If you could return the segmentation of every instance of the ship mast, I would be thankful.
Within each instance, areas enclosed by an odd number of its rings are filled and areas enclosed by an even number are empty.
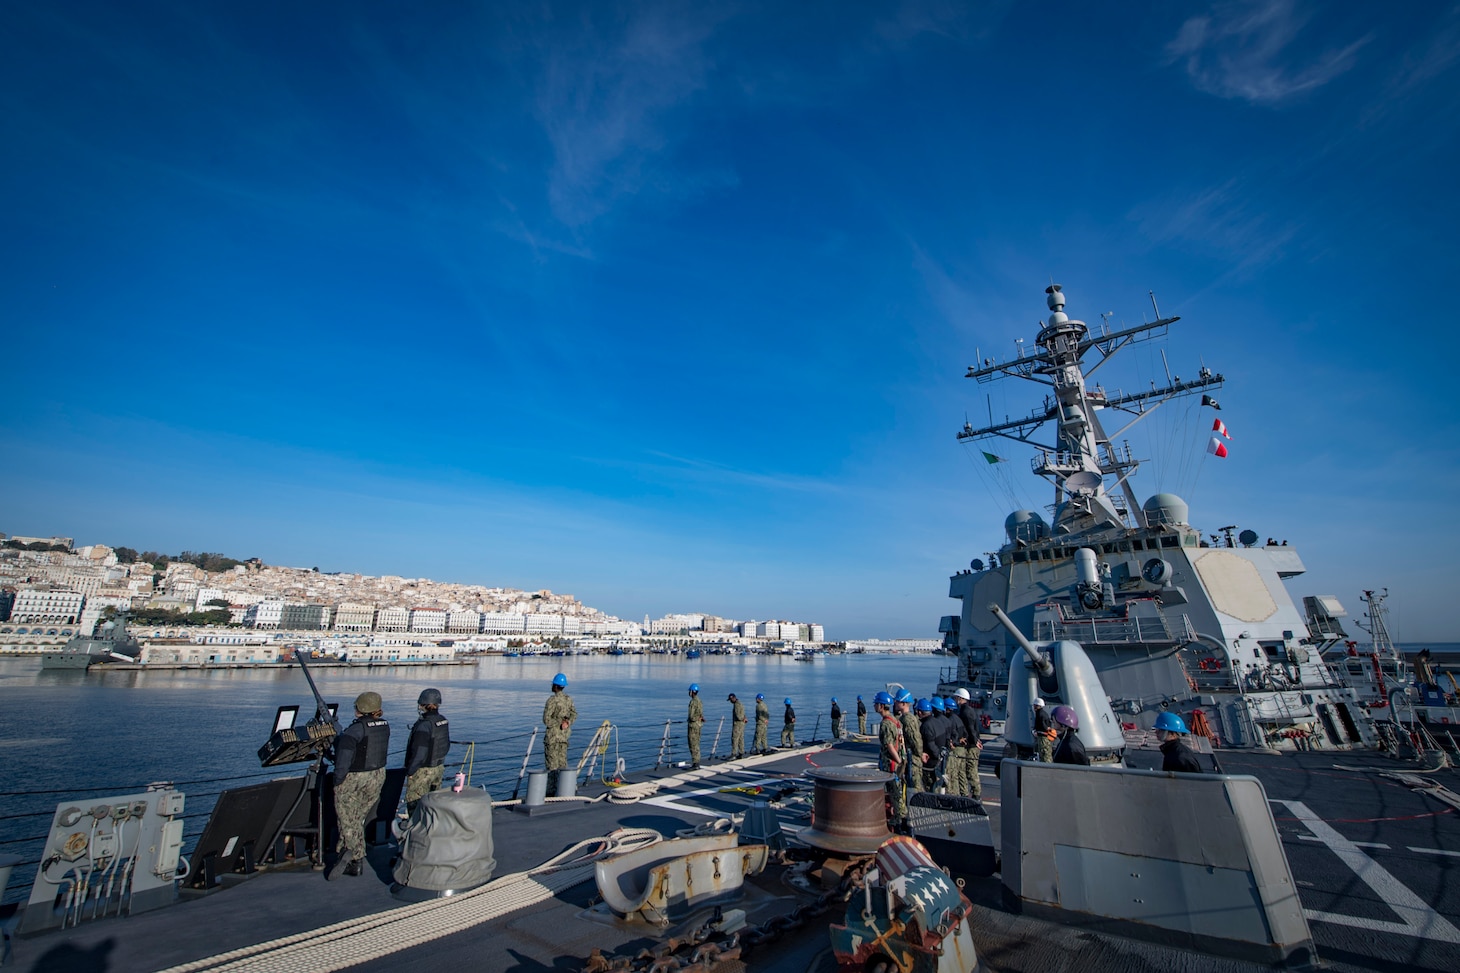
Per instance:
[[[1368,590],[1364,591],[1361,597],[1366,606],[1365,616],[1369,622],[1358,622],[1359,626],[1371,635],[1372,651],[1382,659],[1399,659],[1399,653],[1392,641],[1384,617],[1389,611],[1383,604],[1387,597],[1387,588],[1380,591]]]
[[[1046,291],[1050,315],[1035,339],[1041,351],[1004,362],[985,361],[969,367],[967,375],[981,384],[1011,376],[1050,386],[1053,394],[1045,396],[1044,407],[1023,418],[990,424],[977,430],[967,423],[957,437],[961,441],[995,435],[1034,446],[1041,453],[1033,462],[1033,471],[1053,482],[1056,513],[1054,528],[1056,534],[1108,527],[1132,527],[1130,511],[1140,509],[1128,479],[1141,463],[1131,456],[1128,445],[1117,449],[1111,442],[1169,399],[1197,390],[1220,387],[1224,379],[1203,366],[1196,381],[1182,382],[1178,376],[1162,387],[1110,398],[1100,386],[1089,390],[1086,379],[1117,352],[1132,342],[1162,335],[1179,317],[1161,318],[1138,326],[1091,336],[1085,323],[1067,316],[1062,286],[1053,283]],[[1098,413],[1105,408],[1126,412],[1133,417],[1113,434],[1107,434]],[[1039,428],[1051,421],[1056,425],[1053,443],[1038,443],[1032,438]],[[1087,370],[1083,366],[1084,356],[1094,348],[1101,358]]]

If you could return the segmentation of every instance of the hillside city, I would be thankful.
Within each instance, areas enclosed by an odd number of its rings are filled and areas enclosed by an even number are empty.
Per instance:
[[[672,613],[657,619],[625,620],[580,603],[573,595],[391,576],[374,576],[268,565],[255,558],[240,562],[217,555],[183,555],[173,558],[97,544],[76,547],[71,537],[0,536],[0,653],[37,653],[52,649],[79,635],[91,635],[104,617],[127,611],[144,646],[150,640],[245,647],[292,638],[323,649],[362,644],[393,651],[396,658],[401,647],[448,649],[444,654],[548,643],[589,650],[636,642],[684,645],[700,642],[749,650],[786,649],[826,642],[822,624],[782,620],[737,620],[704,613]],[[871,640],[848,648],[928,650],[925,640]]]

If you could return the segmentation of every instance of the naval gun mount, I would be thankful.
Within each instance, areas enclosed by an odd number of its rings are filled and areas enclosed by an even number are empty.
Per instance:
[[[1035,697],[1059,702],[1072,708],[1079,718],[1078,734],[1093,765],[1123,765],[1124,735],[1092,661],[1079,643],[1067,640],[1033,643],[1027,639],[1000,606],[991,603],[989,609],[1020,647],[1010,657],[1005,738],[1012,750],[1006,756],[1033,760],[1035,745],[1031,714]]]

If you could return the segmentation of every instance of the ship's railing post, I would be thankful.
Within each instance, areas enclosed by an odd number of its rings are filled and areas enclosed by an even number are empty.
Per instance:
[[[723,728],[724,718],[723,714],[720,719],[711,749],[711,756],[714,757],[718,755],[718,746]]]
[[[534,727],[526,749],[522,763],[512,796],[514,800],[518,798],[523,778],[526,776],[528,765],[538,732],[539,727]]]
[[[809,741],[807,742],[814,742],[819,739],[819,726],[822,714],[818,711],[816,721],[813,726],[813,732]],[[793,738],[793,746],[794,744],[794,736]]]
[[[670,733],[671,721],[666,719],[664,725],[664,731],[655,765],[656,770],[665,764],[671,746]]]

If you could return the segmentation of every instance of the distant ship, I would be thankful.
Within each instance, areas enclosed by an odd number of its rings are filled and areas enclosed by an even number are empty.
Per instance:
[[[1010,661],[1016,646],[989,608],[996,604],[1033,640],[1079,642],[1092,660],[1115,713],[1127,731],[1149,729],[1157,716],[1168,709],[1211,730],[1224,746],[1291,748],[1316,736],[1323,745],[1340,748],[1375,745],[1376,732],[1357,692],[1337,678],[1321,656],[1344,637],[1306,620],[1282,583],[1306,571],[1295,548],[1228,525],[1207,536],[1189,524],[1187,503],[1172,493],[1157,493],[1138,503],[1130,478],[1142,463],[1119,437],[1170,399],[1217,390],[1225,379],[1203,365],[1193,381],[1175,377],[1127,392],[1086,383],[1088,375],[1130,344],[1163,335],[1177,316],[1118,330],[1092,330],[1067,315],[1061,286],[1046,288],[1049,317],[1035,338],[1036,350],[1002,362],[984,358],[966,373],[981,384],[1011,376],[1040,384],[1048,390],[1042,405],[1024,416],[961,429],[959,441],[1011,440],[1033,449],[1032,471],[1054,487],[1048,513],[1020,509],[1007,515],[1004,541],[989,563],[977,558],[950,579],[949,596],[963,602],[960,613],[941,619],[944,647],[960,657],[940,692],[966,687],[993,721],[1005,720]],[[1203,406],[1220,407],[1204,393]],[[988,452],[988,463],[1006,461]],[[1218,440],[1211,450],[1226,454]]]
[[[93,636],[75,636],[58,650],[43,654],[41,664],[41,669],[87,669],[92,666],[112,662],[136,662],[141,653],[141,646],[127,629],[125,614],[114,619],[102,622]]]

